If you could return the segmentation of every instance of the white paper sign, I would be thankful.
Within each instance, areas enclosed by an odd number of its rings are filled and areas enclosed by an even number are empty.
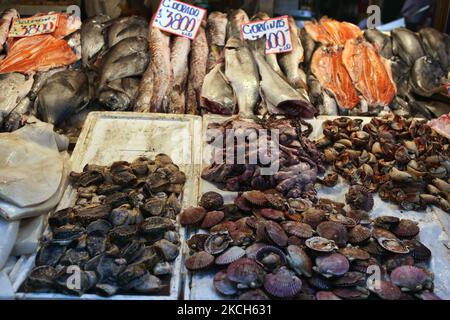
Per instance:
[[[266,50],[266,54],[273,54],[291,52],[293,49],[288,16],[284,16],[260,21],[255,21],[242,25],[241,29],[242,35],[245,40],[256,40],[262,37],[266,36],[267,40]]]
[[[203,20],[206,14],[206,10],[198,7],[174,0],[162,0],[152,23],[152,26],[173,34],[194,40],[197,34]]]
[[[58,20],[58,14],[52,14],[48,15],[37,16],[29,18],[18,19],[14,19],[8,35],[10,37],[26,37],[38,35],[42,34],[46,34],[54,32],[57,26]]]

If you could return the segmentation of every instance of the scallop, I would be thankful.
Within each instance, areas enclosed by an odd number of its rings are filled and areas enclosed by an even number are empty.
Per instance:
[[[316,267],[313,269],[321,274],[326,277],[335,277],[342,276],[349,271],[350,265],[348,259],[343,255],[337,253],[316,257]]]
[[[228,265],[246,256],[246,251],[240,247],[235,246],[230,248],[216,258],[215,263],[218,265]]]
[[[207,269],[213,265],[215,260],[214,256],[204,251],[202,251],[194,254],[187,258],[185,264],[187,269],[191,271],[198,271]]]
[[[264,283],[264,287],[267,292],[272,296],[278,298],[292,298],[296,296],[301,291],[302,287],[302,281],[291,271],[284,267],[282,267],[278,272],[267,275]]]

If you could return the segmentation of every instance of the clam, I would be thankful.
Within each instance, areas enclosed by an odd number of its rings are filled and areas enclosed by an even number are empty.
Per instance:
[[[403,291],[417,292],[428,288],[432,283],[432,277],[423,270],[417,267],[413,266],[401,266],[391,271],[390,278],[393,284],[399,287]]]
[[[380,246],[384,248],[386,250],[393,253],[402,254],[406,254],[410,252],[406,245],[404,243],[397,239],[392,239],[381,237],[377,239],[377,240]]]
[[[107,238],[105,235],[101,234],[91,233],[86,238],[86,243],[87,249],[90,255],[91,256],[95,256],[104,252],[105,252],[108,245]]]
[[[165,261],[169,261],[170,262],[175,260],[178,256],[180,251],[178,246],[167,240],[163,239],[154,244],[155,248],[157,248],[164,259]]]
[[[28,276],[26,285],[34,290],[48,290],[52,289],[53,285],[58,273],[54,267],[48,266],[40,266],[35,268],[34,268]]]
[[[65,208],[67,209],[60,210],[53,213],[49,215],[48,222],[51,228],[61,227],[67,224],[74,222],[74,210],[71,208]]]
[[[294,245],[290,245],[287,249],[288,254],[287,257],[287,261],[291,269],[299,276],[303,275],[306,277],[311,277],[313,272],[313,263],[311,259],[307,254],[301,247]]]
[[[225,217],[225,213],[222,211],[212,211],[207,213],[201,225],[201,228],[206,229],[208,229],[215,226],[221,222]]]
[[[214,278],[214,286],[217,291],[221,294],[227,296],[232,296],[237,294],[238,290],[235,283],[234,283],[228,279],[227,272],[228,271],[224,270],[217,273]]]
[[[180,223],[185,226],[190,226],[199,225],[203,221],[206,216],[206,211],[204,208],[198,207],[192,207],[187,209],[186,209],[181,213],[180,218]]]
[[[276,273],[272,273],[267,275],[264,282],[264,287],[267,292],[272,296],[278,298],[292,298],[296,296],[300,292],[302,288],[302,284],[301,280],[297,277],[288,269],[282,266]]]
[[[397,237],[395,234],[390,231],[383,228],[377,227],[376,227],[372,230],[372,234],[373,238],[377,239],[382,238],[393,239],[397,239]]]
[[[153,275],[152,276],[149,272],[145,272],[142,276],[135,280],[133,290],[141,294],[152,294],[157,292],[161,290],[163,287],[162,281],[157,277]]]
[[[305,244],[308,248],[314,251],[326,253],[332,252],[338,248],[335,243],[334,241],[320,237],[314,237],[309,239],[308,239]]]
[[[342,224],[330,221],[326,221],[321,223],[320,223],[317,228],[317,232],[320,237],[325,238],[329,240],[333,240],[336,244],[337,245],[341,247],[345,246],[348,240],[348,235],[347,230]]]
[[[101,219],[91,223],[86,229],[88,235],[91,234],[100,234],[98,233],[105,235],[109,233],[109,231],[111,231],[113,227],[111,223],[109,221]]]
[[[97,277],[95,272],[89,271],[80,271],[79,275],[78,282],[77,281],[78,286],[69,286],[71,273],[65,268],[59,272],[58,276],[55,281],[55,286],[65,294],[82,296],[86,292],[95,286],[97,282]]]
[[[200,251],[192,255],[186,259],[186,268],[191,271],[199,271],[207,269],[213,265],[215,260],[214,256],[204,251]]]
[[[121,250],[120,255],[123,258],[129,263],[131,263],[141,257],[144,251],[145,247],[145,245],[139,241],[135,240],[130,243]]]
[[[114,257],[107,255],[102,255],[99,260],[95,270],[99,278],[99,282],[102,283],[102,282],[112,278],[114,279],[126,269],[127,265],[127,261],[124,259],[117,259]]]
[[[224,204],[224,200],[222,196],[218,193],[214,192],[208,192],[204,194],[203,195],[200,200],[199,205],[208,211],[213,211],[220,210],[223,208]]]
[[[228,266],[227,270],[228,278],[232,281],[236,283],[239,289],[248,288],[256,289],[262,286],[266,275],[263,269],[256,261],[246,258],[237,261]]]
[[[350,266],[347,258],[343,255],[336,253],[327,255],[316,257],[316,265],[313,269],[322,275],[328,278],[333,277],[337,277],[342,276],[349,271]]]
[[[55,244],[49,243],[48,244],[44,244],[39,250],[37,254],[35,262],[36,266],[49,266],[56,267],[59,261],[62,257],[66,251],[66,247]]]
[[[207,239],[205,242],[204,249],[207,252],[212,255],[216,255],[220,254],[226,250],[230,245],[232,242],[232,240],[229,233],[227,232],[221,232],[219,233],[211,234]]]
[[[272,246],[265,246],[258,250],[256,254],[256,261],[260,263],[264,268],[265,270],[270,272],[273,271],[281,266],[283,266],[287,264],[286,256],[283,251],[276,247]]]
[[[157,276],[162,276],[171,275],[173,271],[172,268],[171,264],[168,262],[160,262],[156,264],[153,269],[153,274]]]
[[[111,241],[119,246],[124,245],[131,241],[136,237],[138,229],[136,225],[126,225],[124,226],[120,226],[113,229],[109,234]]]
[[[246,256],[246,251],[240,247],[235,246],[228,249],[219,256],[216,258],[215,263],[218,265],[228,265]]]
[[[141,223],[139,228],[141,234],[146,238],[160,240],[166,231],[175,230],[175,226],[173,221],[171,219],[162,217],[151,217],[146,219]]]
[[[165,196],[157,196],[153,197],[146,201],[144,205],[142,207],[141,205],[141,210],[145,215],[146,217],[153,216],[160,216],[164,213],[166,206],[167,200],[167,196],[164,192],[163,195]]]
[[[53,242],[57,244],[67,246],[77,242],[83,236],[85,232],[84,228],[74,225],[65,225],[60,227],[56,228],[53,229]]]

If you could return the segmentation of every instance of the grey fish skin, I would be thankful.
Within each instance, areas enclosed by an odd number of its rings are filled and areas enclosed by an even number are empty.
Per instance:
[[[313,75],[309,75],[307,80],[308,84],[310,101],[316,106],[318,106],[320,115],[324,115],[335,116],[339,115],[338,107],[336,102],[332,95],[328,94],[317,79]]]
[[[191,52],[189,73],[187,97],[186,112],[187,114],[198,115],[200,110],[201,94],[202,87],[205,79],[207,68],[207,61],[209,53],[208,43],[205,31],[203,27],[200,27],[197,37],[193,40]]]
[[[36,97],[39,92],[45,84],[50,77],[55,74],[64,70],[66,70],[66,67],[61,67],[63,68],[58,68],[52,69],[48,71],[43,72],[39,72],[34,75],[34,81],[33,86],[28,95],[29,96],[31,100],[35,100]]]
[[[382,56],[387,59],[391,59],[393,55],[393,47],[391,37],[385,34],[377,29],[369,29],[364,32],[364,36],[367,41],[373,44],[380,54]]]
[[[276,72],[281,75],[283,75],[283,73],[278,62],[277,55],[278,54],[266,54],[266,59],[269,65],[271,65],[272,69]],[[253,21],[264,20],[270,19],[270,16],[267,14],[263,12],[260,12],[253,16],[251,20]]]
[[[435,60],[439,62],[443,70],[445,71],[449,70],[450,66],[450,48],[448,45],[450,42],[450,36],[446,34],[441,33],[433,28],[424,28],[419,31],[426,53],[430,56]]]
[[[16,107],[9,115],[9,116],[4,119],[3,123],[3,127],[0,120],[0,131],[7,132],[13,132],[21,128],[24,124],[24,116],[30,116],[28,115],[34,116],[33,102],[31,101],[29,97],[25,97]]]
[[[8,35],[12,21],[12,20],[20,17],[19,12],[15,9],[11,8],[6,10],[1,14],[0,19],[0,53],[2,53],[4,49],[4,46],[8,37]]]
[[[302,28],[300,32],[301,43],[303,48],[304,48],[304,64],[307,69],[309,69],[311,63],[312,57],[316,49],[316,43],[308,33],[305,28]]]
[[[227,14],[220,12],[215,11],[211,13],[208,17],[206,27],[208,38],[210,45],[216,45],[214,46],[224,47],[226,43],[227,36],[227,32],[228,20]]]
[[[422,46],[420,39],[417,34],[405,28],[399,28],[392,31],[393,47],[393,53],[401,57],[404,62],[409,66],[412,66],[416,60],[425,55],[425,52]]]
[[[290,32],[291,34],[293,49],[291,52],[285,53],[279,55],[279,61],[280,65],[290,84],[296,89],[302,89],[306,87],[302,73],[300,69],[300,65],[304,59],[304,52],[302,44],[301,44],[299,31],[295,21],[292,17],[289,17]]]
[[[98,99],[100,103],[109,109],[113,111],[128,111],[132,106],[134,102],[137,95],[140,82],[140,80],[135,78],[123,78],[108,83],[106,87],[100,94]]]
[[[251,51],[245,46],[234,48],[226,46],[225,53],[225,75],[232,87],[235,93],[239,110],[239,115],[243,117],[251,117],[255,115],[257,106],[260,100],[259,88],[260,84],[258,70],[253,58]]]
[[[136,98],[134,102],[134,106],[133,107],[135,112],[140,112],[145,113],[150,111],[151,102],[153,94],[153,71],[152,64],[151,60],[148,66],[142,77],[138,90]],[[148,45],[150,58],[152,54],[151,49],[151,41],[153,28],[149,27],[148,32]]]
[[[130,77],[140,75],[146,70],[149,62],[148,46],[147,39],[142,37],[136,37],[134,38],[128,38],[123,40],[110,49],[103,59],[103,63],[99,88],[101,89],[108,82],[127,77]]]
[[[411,67],[406,64],[401,58],[394,56],[390,61],[391,68],[392,72],[393,80],[396,85],[397,89],[397,94],[404,98],[408,95],[410,88],[409,80],[410,78],[410,73]]]
[[[189,55],[191,48],[191,40],[183,37],[175,37],[171,51],[171,62],[173,79],[172,83],[172,87],[169,94],[169,100],[168,109],[164,111],[173,114],[184,114],[186,107],[186,86],[189,73]]]
[[[124,39],[134,37],[142,37],[147,38],[149,25],[145,18],[136,16],[120,18],[118,20],[114,21],[108,31],[108,47],[111,48],[116,44]]]
[[[105,15],[101,15],[85,21],[82,25],[81,30],[81,39],[82,61],[84,66],[89,66],[90,60],[100,53],[106,44],[104,32],[107,27],[107,23],[111,18]]]
[[[249,22],[249,18],[247,14],[244,10],[240,9],[238,9],[231,12],[228,17],[229,22],[228,23],[227,35],[228,39],[233,38],[234,38],[238,39],[242,41],[241,26],[243,24],[245,24]]]
[[[226,80],[222,72],[223,64],[219,63],[206,75],[201,92],[201,107],[214,114],[231,115],[235,113],[236,105],[234,92],[232,88]]]
[[[261,76],[261,89],[263,97],[267,105],[268,111],[272,114],[285,114],[297,117],[306,118],[310,118],[314,117],[317,111],[306,96],[291,86],[284,77],[277,74],[270,66],[264,58],[265,42],[264,38],[257,41],[252,41],[255,43],[252,48],[252,52],[259,69],[259,73]]]
[[[9,73],[0,75],[0,112],[6,117],[12,112],[21,101],[23,99],[28,95],[33,85],[34,81],[33,77],[28,77],[19,73]]]
[[[442,83],[446,75],[440,66],[439,62],[429,57],[425,56],[420,58],[415,62],[411,72],[410,80],[413,91],[420,96],[429,97],[441,90]]]
[[[76,113],[86,106],[89,101],[89,86],[87,76],[82,72],[74,70],[66,70],[55,74],[49,78],[38,94],[37,101],[37,109],[40,116],[43,121],[53,124],[58,125],[62,123],[72,115]]]

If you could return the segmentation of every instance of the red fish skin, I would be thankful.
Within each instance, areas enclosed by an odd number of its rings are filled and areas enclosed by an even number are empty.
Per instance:
[[[314,75],[322,85],[325,88],[333,93],[339,106],[342,108],[352,110],[359,104],[360,100],[359,96],[345,67],[342,63],[342,50],[337,47],[324,47],[317,49],[313,56],[311,65],[311,69]]]
[[[305,28],[309,35],[317,42],[327,45],[335,45],[344,46],[348,40],[355,39],[363,36],[363,34],[359,27],[353,24],[346,22],[340,22],[336,20],[324,17],[318,22],[305,22]]]
[[[355,86],[365,99],[371,106],[388,106],[394,98],[397,92],[389,71],[386,69],[386,65],[377,51],[371,44],[361,39],[347,41],[342,55],[343,63],[347,70]]]

